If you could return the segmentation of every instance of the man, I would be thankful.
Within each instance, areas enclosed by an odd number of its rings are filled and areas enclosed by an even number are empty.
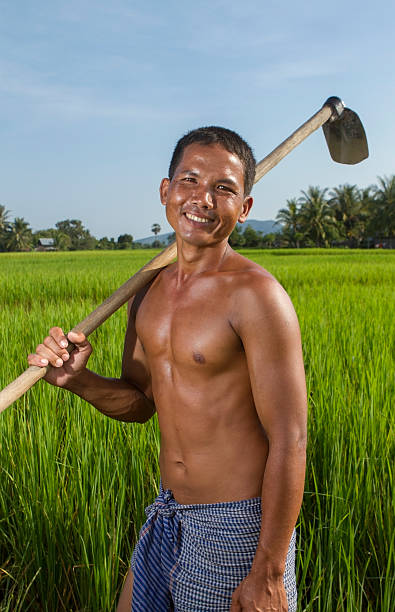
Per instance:
[[[176,234],[178,261],[165,269],[130,302],[121,379],[105,379],[85,368],[92,348],[81,333],[67,336],[77,346],[70,356],[65,349],[69,340],[57,326],[29,358],[30,365],[55,365],[46,376],[48,382],[63,387],[84,398],[107,416],[129,422],[145,422],[157,411],[161,435],[160,467],[161,485],[159,498],[146,511],[148,519],[142,529],[117,611],[132,611],[162,612],[172,609],[181,612],[236,611],[296,611],[296,591],[294,573],[295,536],[294,529],[302,500],[305,466],[306,422],[306,398],[303,363],[298,322],[288,295],[270,273],[231,250],[227,240],[237,222],[244,223],[252,206],[251,192],[256,164],[250,148],[237,134],[224,128],[212,127],[195,130],[178,141],[166,179],[161,180],[160,197],[169,221]]]

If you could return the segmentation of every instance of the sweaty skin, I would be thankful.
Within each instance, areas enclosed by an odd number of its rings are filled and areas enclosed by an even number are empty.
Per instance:
[[[259,496],[268,452],[268,441],[254,405],[245,352],[241,339],[236,330],[238,325],[237,297],[254,275],[253,267],[229,249],[228,256],[222,263],[221,269],[190,277],[181,284],[177,282],[177,266],[173,265],[157,277],[137,308],[132,308],[131,314],[137,334],[135,338],[135,354],[150,376],[151,392],[155,400],[161,433],[160,470],[164,487],[172,490],[177,501],[182,504],[207,503],[236,500]],[[255,275],[264,276],[256,270]]]
[[[64,387],[83,397],[106,415],[119,420],[145,422],[157,411],[161,434],[160,469],[164,488],[172,489],[175,499],[183,504],[224,502],[262,496],[263,509],[260,541],[250,573],[234,593],[231,611],[288,610],[282,579],[289,542],[300,508],[304,483],[306,428],[306,397],[299,327],[293,307],[285,291],[269,273],[232,250],[227,240],[237,221],[244,222],[252,205],[252,197],[245,196],[243,167],[239,158],[219,145],[192,144],[187,147],[172,179],[162,179],[160,194],[169,222],[176,232],[178,261],[164,270],[130,302],[121,379],[104,379],[85,367],[92,347],[81,334],[68,336],[78,346],[69,358],[61,343],[67,341],[60,328],[52,328],[50,334],[29,358],[30,365],[44,365],[48,362],[55,366],[46,376],[48,382]]]

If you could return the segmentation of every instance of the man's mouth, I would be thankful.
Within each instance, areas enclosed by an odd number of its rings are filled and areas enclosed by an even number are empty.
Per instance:
[[[193,214],[189,213],[186,212],[185,215],[187,218],[193,221],[201,223],[207,223],[211,220],[206,218],[197,216]]]

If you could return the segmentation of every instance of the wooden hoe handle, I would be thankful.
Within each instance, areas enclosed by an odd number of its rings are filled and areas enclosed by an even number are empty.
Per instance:
[[[333,109],[329,104],[325,103],[322,108],[296,130],[292,134],[256,165],[256,170],[254,183],[258,182],[260,179],[274,167],[289,153],[313,132],[318,129],[332,117],[333,113]]]
[[[82,321],[75,326],[71,331],[82,332],[88,336],[106,320],[121,306],[126,302],[156,276],[160,270],[168,265],[175,259],[177,252],[176,243],[174,242],[165,249],[143,267],[120,287]],[[51,365],[45,367],[31,366],[0,392],[0,413],[20,397],[38,381],[45,376]]]

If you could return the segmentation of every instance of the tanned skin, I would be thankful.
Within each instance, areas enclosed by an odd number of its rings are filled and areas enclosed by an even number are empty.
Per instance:
[[[182,504],[226,502],[262,496],[262,527],[258,546],[251,570],[233,594],[231,612],[286,612],[288,608],[283,579],[288,546],[300,509],[304,485],[306,432],[306,392],[299,326],[291,301],[282,287],[267,271],[233,251],[227,241],[237,221],[245,222],[253,200],[244,194],[244,171],[240,159],[219,145],[195,144],[187,147],[171,181],[166,178],[161,181],[160,194],[169,221],[176,233],[178,261],[164,270],[130,302],[121,379],[102,378],[85,367],[92,349],[82,333],[67,336],[77,347],[70,357],[62,344],[67,345],[67,339],[59,327],[52,328],[50,334],[29,358],[29,365],[54,365],[45,378],[52,384],[66,388],[88,401],[107,416],[127,422],[145,422],[157,411],[161,433],[160,470],[164,488],[172,490],[177,501]],[[132,574],[130,570],[117,610],[131,610]]]

